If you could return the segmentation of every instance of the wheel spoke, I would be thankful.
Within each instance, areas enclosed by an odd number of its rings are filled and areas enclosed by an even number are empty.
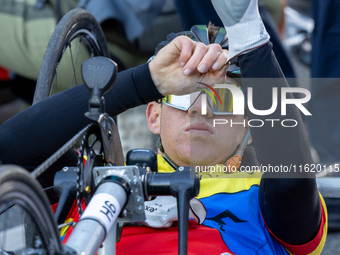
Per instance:
[[[55,81],[53,85],[54,94],[57,93],[58,89],[57,91],[58,85],[58,72],[57,71],[58,67],[56,67],[56,70]],[[51,93],[52,95],[52,91],[51,89]]]
[[[81,62],[90,56],[102,56],[109,57],[107,46],[103,32],[100,25],[92,15],[83,9],[73,9],[63,17],[57,25],[57,27],[52,35],[44,57],[37,82],[36,91],[33,102],[36,103],[56,92],[57,93],[63,90],[81,83]],[[55,69],[51,67],[59,65],[60,63],[60,67]],[[59,39],[63,37],[63,41]],[[66,50],[68,46],[70,50]],[[61,72],[60,76],[57,72]],[[73,71],[73,75],[69,73]]]
[[[77,83],[76,74],[75,67],[74,63],[73,56],[71,48],[71,43],[69,46],[71,58],[72,65],[73,71],[73,79],[71,83],[71,88],[75,79],[76,83]]]
[[[79,40],[77,52],[76,58],[75,67],[77,67],[78,59],[79,59],[79,55],[82,39],[82,37],[80,37]],[[76,85],[78,85],[77,79],[76,81]],[[72,85],[73,87],[73,83],[72,81]]]

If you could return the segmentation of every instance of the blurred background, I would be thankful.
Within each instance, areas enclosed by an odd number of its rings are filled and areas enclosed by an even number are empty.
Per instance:
[[[111,57],[117,62],[120,71],[144,63],[153,55],[156,45],[165,39],[169,33],[187,30],[194,24],[207,24],[210,20],[216,25],[222,25],[208,0],[149,0],[145,1],[131,0],[118,1],[112,0],[103,1],[71,0],[67,1],[53,0],[0,0],[0,125],[8,119],[31,105],[42,59],[49,40],[59,20],[72,8],[81,7],[91,12],[100,24],[106,37]],[[337,11],[340,7],[340,1],[324,0],[260,0],[260,13],[271,38],[277,58],[291,86],[300,86],[309,89],[312,93],[311,105],[308,106],[313,113],[313,119],[306,119],[306,127],[311,139],[310,147],[315,162],[330,163],[340,162],[340,123],[333,117],[338,116],[340,89],[335,78],[339,78],[340,54],[338,48],[340,37],[340,19]],[[118,116],[118,125],[123,147],[124,155],[132,148],[146,148],[156,150],[157,137],[148,130],[145,117],[146,105],[127,110]],[[326,203],[329,208],[330,218],[330,232],[323,254],[340,254],[340,246],[337,240],[340,238],[340,203],[338,199],[329,199]],[[322,86],[311,78],[333,79]],[[324,115],[325,108],[330,111]],[[328,175],[335,176],[334,172]]]

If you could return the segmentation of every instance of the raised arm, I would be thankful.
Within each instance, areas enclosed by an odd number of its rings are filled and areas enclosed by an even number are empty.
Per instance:
[[[229,37],[231,58],[238,56],[242,75],[242,81],[247,99],[247,87],[253,87],[253,104],[256,109],[269,109],[272,104],[272,88],[276,87],[280,91],[288,85],[272,51],[272,46],[258,13],[257,6],[257,0],[212,0],[214,6],[225,26]],[[323,230],[323,224],[320,229],[322,219],[322,211],[314,174],[308,173],[273,173],[265,172],[263,176],[260,187],[259,201],[262,215],[271,233],[292,252],[297,252],[289,245],[298,245],[305,244],[318,238],[314,243],[319,244],[322,238],[318,236]],[[253,142],[259,163],[263,166],[290,166],[309,165],[313,163],[303,122],[298,108],[292,104],[287,107],[287,115],[281,117],[281,103],[272,115],[263,116],[255,115],[247,109],[248,119],[261,119],[266,125],[257,128],[251,127]],[[298,124],[294,127],[283,127],[280,123],[283,119],[294,119]],[[274,128],[266,119],[275,119],[280,121],[275,123]],[[287,98],[293,98],[292,94],[288,93]]]
[[[112,89],[104,95],[106,102],[106,111],[112,115],[116,115],[127,109],[156,100],[167,94],[178,93],[186,93],[191,89],[187,86],[181,86],[185,84],[190,84],[190,79],[201,79],[208,73],[217,74],[223,70],[227,55],[220,47],[213,47],[193,42],[189,38],[179,37],[164,48],[150,64],[145,64],[119,73]],[[91,121],[83,115],[88,109],[89,91],[82,85],[75,87],[57,94],[27,109],[0,126],[0,161],[4,164],[17,164],[31,171],[40,164]],[[203,64],[205,70],[201,70]]]

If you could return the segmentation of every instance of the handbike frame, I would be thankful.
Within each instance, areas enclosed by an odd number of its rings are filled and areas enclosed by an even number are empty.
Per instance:
[[[125,222],[140,222],[145,221],[144,200],[148,200],[149,196],[170,195],[177,197],[179,236],[178,254],[187,254],[187,246],[189,207],[189,201],[199,193],[199,182],[198,175],[191,167],[179,167],[175,172],[167,174],[151,173],[149,168],[140,168],[136,166],[124,166],[123,154],[117,127],[114,121],[104,110],[105,103],[102,96],[113,84],[117,71],[116,64],[111,60],[101,57],[97,57],[85,61],[82,66],[82,74],[85,85],[92,93],[89,103],[89,111],[84,115],[95,122],[100,126],[101,144],[105,161],[105,166],[86,169],[86,173],[94,182],[95,192],[88,205],[74,229],[66,244],[66,251],[72,254],[87,255],[94,255],[104,240],[103,247],[99,250],[100,254],[115,255],[116,228],[118,216],[121,216],[120,221]],[[86,184],[86,180],[82,180],[81,187],[78,191],[83,191]]]

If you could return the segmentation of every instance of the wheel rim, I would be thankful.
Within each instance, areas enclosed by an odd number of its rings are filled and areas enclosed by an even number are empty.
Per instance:
[[[32,189],[29,188],[26,184],[11,181],[1,184],[0,191],[1,196],[0,201],[0,254],[56,254],[56,244],[51,237],[51,231],[49,231],[49,227],[48,220],[46,216],[46,212],[42,209],[43,205]],[[19,184],[21,188],[17,189]]]
[[[61,91],[75,86],[83,83],[81,75],[81,66],[82,62],[89,58],[96,56],[102,55],[100,48],[94,34],[86,29],[80,29],[75,32],[65,44],[63,48],[57,65],[55,69],[55,73],[52,79],[52,85],[50,95],[56,94]],[[65,79],[66,74],[69,77],[65,83]],[[59,79],[61,74],[62,80]]]

